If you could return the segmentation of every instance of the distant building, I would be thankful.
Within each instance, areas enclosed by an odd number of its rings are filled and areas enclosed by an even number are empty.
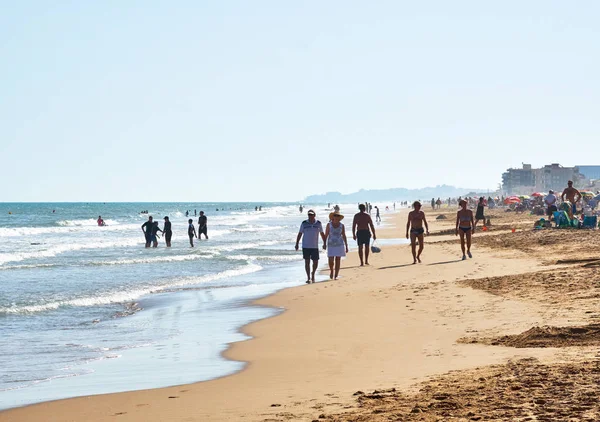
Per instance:
[[[593,180],[600,180],[600,166],[594,165],[580,165],[576,166],[579,170],[579,172],[584,179],[589,182]]]
[[[551,189],[557,191],[562,191],[567,185],[567,181],[572,180],[577,187],[583,180],[579,167],[564,167],[557,163],[554,163],[535,170],[530,164],[524,164],[522,169],[509,168],[502,176],[502,187],[504,192],[508,195],[530,194],[534,192],[547,192]],[[600,165],[598,169],[600,173]]]
[[[553,164],[547,165],[540,169],[536,169],[536,181],[535,185],[536,191],[547,192],[551,189],[559,192],[567,186],[567,182],[571,180],[577,187],[581,179],[578,167],[564,167],[554,162]]]
[[[535,174],[531,164],[524,164],[522,169],[509,168],[502,176],[502,188],[505,193],[509,195],[520,194],[530,194],[533,190],[535,186]]]

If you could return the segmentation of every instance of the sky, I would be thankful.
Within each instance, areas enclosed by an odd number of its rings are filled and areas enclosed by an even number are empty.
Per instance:
[[[326,1],[151,1],[24,1],[4,2],[0,16],[0,176],[4,181],[0,202],[23,201],[297,201],[309,195],[333,191],[348,193],[361,189],[414,188],[444,184],[467,188],[495,189],[501,181],[502,172],[525,162],[537,166],[557,162],[566,166],[600,163],[595,154],[600,132],[600,33],[597,29],[600,1],[526,1]]]

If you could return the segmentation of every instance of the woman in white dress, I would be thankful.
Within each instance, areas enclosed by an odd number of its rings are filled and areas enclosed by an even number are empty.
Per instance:
[[[329,263],[330,273],[330,279],[335,279],[337,280],[340,268],[341,258],[345,256],[348,251],[348,245],[344,226],[340,221],[345,217],[337,211],[329,214],[330,221],[327,225],[325,234],[326,242],[326,246]]]

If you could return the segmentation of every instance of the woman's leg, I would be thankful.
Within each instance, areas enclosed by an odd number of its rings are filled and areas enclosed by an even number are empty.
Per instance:
[[[422,252],[424,248],[424,236],[423,234],[419,234],[418,236],[419,244],[419,249],[416,258],[420,264],[421,261],[420,258]]]
[[[470,251],[472,235],[471,231],[469,231],[466,234],[467,248],[467,252],[470,256]],[[464,252],[463,253],[464,255]]]
[[[334,257],[328,257],[328,261],[330,272],[330,279],[333,279],[334,277]]]
[[[415,264],[417,263],[416,252],[416,242],[417,236],[413,233],[411,233],[410,236],[411,246],[413,258],[413,264]]]
[[[335,274],[334,278],[337,279],[339,274],[340,267],[341,261],[341,257],[337,256],[335,258]]]
[[[465,234],[463,230],[459,229],[459,233],[461,244],[461,248],[463,256],[464,258],[465,256]]]

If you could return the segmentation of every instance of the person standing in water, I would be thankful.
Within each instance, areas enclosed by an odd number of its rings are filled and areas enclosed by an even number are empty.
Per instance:
[[[159,230],[162,234],[163,231],[159,228],[159,224],[158,222],[154,222],[152,226],[152,237],[153,247],[156,248],[157,248],[158,244],[158,234]]]
[[[343,215],[337,212],[333,212],[329,214],[330,221],[327,226],[325,234],[327,252],[330,271],[330,279],[338,279],[341,262],[341,257],[345,257],[348,252],[348,246],[345,232],[345,228],[341,221],[344,217]]]
[[[421,263],[420,257],[424,248],[424,232],[429,236],[428,224],[424,213],[421,209],[422,205],[419,201],[414,201],[413,206],[414,210],[409,213],[406,228],[406,238],[409,239],[409,229],[410,231],[410,237],[413,260],[413,264]],[[416,247],[416,242],[418,238],[419,244],[419,249],[417,254]],[[422,226],[425,225],[425,230]]]
[[[149,215],[148,220],[148,221],[144,223],[141,227],[145,237],[146,241],[145,248],[149,248],[152,242],[153,217]]]
[[[371,233],[373,236],[373,240],[376,240],[375,229],[370,215],[366,213],[366,206],[363,204],[359,204],[359,213],[355,214],[353,221],[352,229],[353,239],[357,241],[358,249],[358,253],[361,265],[362,267],[365,263],[369,265],[368,259],[369,259]],[[363,264],[363,245],[364,247],[364,252],[365,260]]]
[[[318,240],[320,235],[323,241],[323,248],[326,249],[325,238],[321,221],[316,220],[316,214],[311,208],[308,212],[308,219],[302,222],[296,239],[295,250],[299,250],[299,243],[302,238],[302,251],[305,264],[305,268],[307,279],[306,284],[315,283],[315,274],[318,266],[319,252]],[[311,259],[313,263],[312,274],[310,268],[310,263]]]
[[[167,247],[171,247],[171,242],[172,234],[171,223],[168,216],[164,216],[164,224],[163,231],[165,238],[166,245]]]
[[[380,223],[381,222],[380,211],[378,207],[378,206],[373,207],[376,209],[376,222]]]
[[[188,228],[188,235],[191,247],[194,247],[193,240],[195,236],[197,239],[197,236],[195,228],[193,224],[193,220],[189,218],[188,223],[189,223]]]
[[[200,211],[200,215],[198,219],[198,237],[199,241],[201,239],[201,235],[204,234],[205,237],[208,241],[207,230],[207,218],[204,214],[204,211]]]
[[[475,224],[472,210],[467,209],[467,201],[462,199],[459,203],[461,209],[457,212],[456,225],[456,235],[460,235],[462,255],[462,260],[466,260],[466,256],[472,259],[472,255],[470,251],[472,234],[475,230]],[[465,242],[466,244],[466,252],[465,249]]]

